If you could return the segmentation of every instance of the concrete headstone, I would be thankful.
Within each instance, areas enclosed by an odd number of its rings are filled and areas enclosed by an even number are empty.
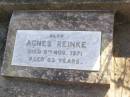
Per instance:
[[[114,13],[107,11],[108,12],[102,11],[17,11],[13,13],[10,23],[7,40],[5,52],[4,60],[1,72],[2,76],[21,77],[30,78],[43,79],[51,81],[75,82],[88,83],[102,83],[107,84],[109,83],[110,67],[112,60],[112,43],[113,31]]]

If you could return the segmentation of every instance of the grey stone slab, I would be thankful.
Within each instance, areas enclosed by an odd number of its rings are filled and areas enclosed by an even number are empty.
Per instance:
[[[69,82],[73,82],[73,83],[77,82],[82,83],[100,83],[109,84],[109,78],[111,70],[110,67],[112,60],[112,53],[113,29],[114,15],[112,12],[98,11],[17,11],[13,13],[10,23],[7,40],[5,53],[4,60],[2,68],[1,73],[4,76],[18,77],[33,78],[42,79],[50,81]],[[101,62],[99,71],[97,72],[88,71],[84,70],[85,71],[79,70],[69,70],[57,69],[41,68],[21,66],[15,66],[11,65],[12,58],[16,35],[17,30],[44,30],[71,31],[100,31],[102,32],[101,53]]]

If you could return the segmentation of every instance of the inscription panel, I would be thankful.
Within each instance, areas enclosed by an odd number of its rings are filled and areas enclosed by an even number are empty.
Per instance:
[[[98,71],[100,67],[100,58],[101,38],[101,32],[99,31],[51,31],[31,30],[17,30],[15,44],[13,54],[12,61],[11,65],[23,66],[38,67],[50,68],[65,69],[87,70]]]

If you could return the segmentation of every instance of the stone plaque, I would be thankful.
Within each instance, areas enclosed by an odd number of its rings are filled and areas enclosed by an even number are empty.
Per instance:
[[[16,34],[15,46],[14,47],[12,62],[12,65],[25,66],[39,67],[50,68],[68,69],[87,70],[91,70],[98,71],[100,67],[100,57],[101,37],[101,32],[97,31],[51,31],[31,30],[18,30]]]

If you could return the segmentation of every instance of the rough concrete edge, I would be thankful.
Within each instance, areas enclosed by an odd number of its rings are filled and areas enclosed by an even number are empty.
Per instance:
[[[67,3],[80,4],[93,4],[96,3],[94,4],[103,3],[118,3],[116,4],[123,3],[130,3],[130,1],[128,0],[66,0],[68,1],[64,0],[41,0],[37,1],[37,0],[34,1],[30,0],[31,1],[23,0],[2,0],[1,2],[0,0],[0,5],[7,5],[11,4],[9,5],[20,4],[46,4],[47,3],[56,4],[60,3],[58,4],[62,3],[60,4],[64,3],[63,4]]]

